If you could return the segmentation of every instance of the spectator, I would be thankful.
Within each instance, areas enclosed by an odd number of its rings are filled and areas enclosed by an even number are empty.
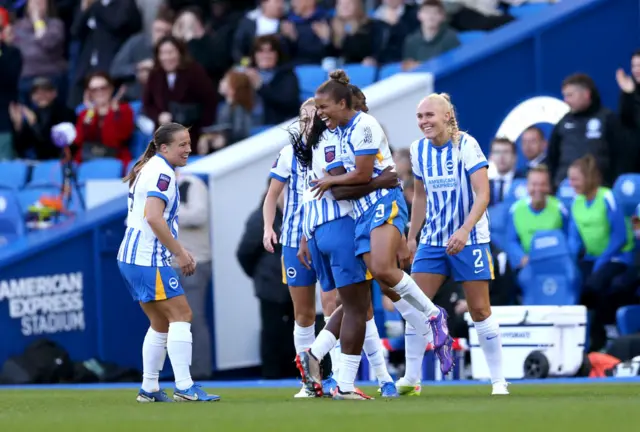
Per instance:
[[[283,343],[283,339],[293,332],[294,310],[287,286],[282,283],[281,257],[282,247],[279,243],[275,244],[275,253],[267,253],[262,243],[263,219],[261,202],[259,207],[252,213],[247,222],[244,233],[237,251],[237,258],[243,270],[253,281],[255,294],[260,303],[261,325],[260,348],[262,363],[262,374],[264,378],[280,378],[294,376],[295,372],[291,359],[295,357],[295,350],[293,344],[289,342]],[[284,194],[279,197],[276,213],[274,229],[280,232],[284,199]]]
[[[331,44],[330,51],[333,57],[340,57],[345,64],[358,63],[373,66],[377,65],[382,52],[385,48],[389,33],[387,26],[379,21],[369,19],[362,0],[337,0],[336,14],[331,21]]]
[[[613,112],[602,106],[599,93],[592,78],[584,74],[575,74],[566,78],[562,85],[563,100],[570,106],[570,111],[557,123],[552,132],[547,155],[549,167],[552,177],[553,187],[557,188],[562,181],[566,178],[569,166],[578,159],[588,154],[592,154],[596,159],[605,185],[611,186],[620,172],[621,161],[624,157],[622,148],[624,139],[619,121]]]
[[[14,46],[20,49],[23,60],[23,65],[20,83],[20,103],[27,103],[30,98],[32,83],[36,77],[47,77],[52,81],[61,95],[66,95],[67,85],[67,63],[64,57],[65,49],[65,31],[63,22],[56,17],[54,4],[53,0],[28,0],[25,17],[17,21],[14,29],[15,35]]]
[[[18,100],[18,85],[22,67],[22,58],[20,50],[11,45],[12,35],[12,29],[6,18],[2,18],[3,23],[0,23],[0,133],[0,160],[9,159],[13,158],[13,135],[12,121],[9,112],[10,104]]]
[[[204,181],[198,177],[184,172],[179,172],[177,178],[180,195],[179,222],[180,241],[189,251],[197,262],[195,273],[189,277],[179,276],[192,311],[191,329],[193,336],[193,361],[191,365],[191,372],[195,380],[209,380],[213,368],[211,342],[211,334],[206,313],[211,291],[212,264],[209,227],[209,192]]]
[[[406,38],[403,48],[403,70],[409,70],[415,68],[421,63],[459,46],[460,43],[456,34],[445,22],[445,11],[441,0],[425,0],[420,6],[418,12],[418,18],[421,28]]]
[[[130,105],[120,102],[122,91],[114,96],[114,87],[113,82],[107,74],[100,72],[95,72],[88,77],[85,92],[85,108],[78,117],[76,124],[76,138],[75,143],[76,159],[78,163],[96,158],[107,157],[120,159],[125,167],[130,163],[131,155],[128,147],[134,131],[134,115]]]
[[[158,125],[174,121],[189,127],[192,143],[197,143],[203,126],[213,124],[215,120],[215,113],[217,105],[217,93],[205,71],[198,63],[193,62],[187,52],[186,45],[172,36],[166,36],[159,41],[155,48],[154,61],[154,68],[149,77],[143,96],[143,113]]]
[[[451,17],[451,24],[457,31],[468,31],[475,30],[490,31],[515,20],[513,16],[503,12],[499,6],[499,3],[522,3],[523,0],[445,0],[448,12]]]
[[[236,63],[240,64],[244,59],[248,64],[254,41],[257,37],[275,34],[279,34],[281,21],[285,18],[285,4],[284,0],[261,0],[258,8],[248,13],[242,19],[239,24],[234,37],[233,48],[233,58]]]
[[[328,23],[328,12],[318,6],[316,0],[291,0],[292,11],[287,18],[287,21],[282,22],[280,28],[281,34],[287,39],[291,54],[296,64],[319,64],[326,55],[328,47],[331,41],[331,29]]]
[[[589,154],[574,161],[569,167],[569,180],[577,195],[571,208],[568,235],[569,246],[573,255],[579,259],[578,263],[583,275],[582,303],[594,313],[590,331],[591,342],[590,350],[597,351],[604,347],[606,340],[605,325],[615,322],[615,312],[620,305],[621,293],[617,293],[612,290],[612,280],[626,272],[633,259],[632,253],[634,246],[633,232],[610,190],[601,186],[601,176],[595,158]]]
[[[558,199],[551,195],[551,183],[548,168],[544,165],[539,165],[530,169],[527,176],[527,183],[528,197],[516,201],[511,207],[507,225],[506,252],[513,269],[523,269],[528,263],[529,259],[528,255],[530,250],[532,239],[536,232],[546,230],[566,229],[568,214],[567,210]]]
[[[393,153],[393,159],[396,165],[396,170],[400,179],[405,181],[409,178],[413,178],[413,174],[411,166],[410,151],[406,148],[402,149],[399,149]]]
[[[620,96],[619,111],[620,120],[623,126],[631,132],[631,139],[629,145],[625,150],[626,159],[630,160],[629,171],[634,172],[640,172],[640,89],[637,84],[640,83],[640,49],[632,55],[631,62],[631,76],[626,75],[623,69],[618,69],[616,76],[617,82],[621,92]]]
[[[14,147],[19,158],[40,160],[57,159],[61,157],[61,149],[52,142],[51,135],[51,128],[58,124],[68,122],[72,124],[76,124],[76,116],[73,110],[69,109],[59,96],[57,89],[53,82],[47,77],[41,77],[33,80],[30,98],[32,109],[17,103],[11,105],[10,112],[15,132]]]
[[[239,23],[245,13],[245,9],[235,9],[235,7],[242,3],[242,1],[234,0],[233,1],[229,0],[212,0],[210,3],[211,18],[207,25],[209,29],[215,32],[226,30],[230,31],[229,36],[232,38]],[[249,5],[246,9],[248,9],[254,5]]]
[[[526,160],[526,168],[517,172],[516,177],[526,177],[528,170],[542,164],[546,164],[546,156],[547,142],[543,132],[538,126],[530,126],[521,134],[521,146],[522,152]]]
[[[224,31],[214,36],[205,32],[203,17],[202,12],[198,8],[190,7],[182,11],[178,17],[173,28],[173,36],[186,43],[190,56],[205,69],[211,80],[215,89],[225,73],[233,64],[231,57],[230,46],[231,40],[226,40]]]
[[[141,32],[129,38],[117,53],[111,65],[110,72],[113,79],[126,86],[126,90],[124,95],[124,99],[129,101],[142,100],[143,88],[149,73],[154,65],[153,58],[154,48],[157,42],[163,37],[171,34],[172,24],[172,16],[166,12],[157,16],[153,22],[150,29],[150,33]]]
[[[130,36],[140,31],[142,27],[141,17],[134,0],[82,0],[80,7],[76,14],[71,32],[74,38],[81,43],[81,50],[76,69],[70,101],[71,105],[75,106],[81,101],[83,92],[83,84],[86,76],[90,73],[96,71],[109,71],[112,62],[120,48]]]
[[[505,138],[497,138],[492,141],[490,154],[489,158],[492,164],[495,168],[495,174],[490,175],[490,186],[491,190],[490,201],[490,205],[494,205],[504,201],[516,176],[516,169],[515,171],[517,157],[515,144],[511,141]]]
[[[275,35],[258,37],[254,45],[251,67],[246,70],[257,95],[254,113],[256,125],[273,125],[281,123],[297,115],[300,104],[299,97],[300,92],[298,79],[290,64],[286,63],[279,38]]]
[[[225,103],[221,104],[218,114],[218,124],[211,128],[206,128],[198,144],[198,154],[205,155],[247,138],[250,134],[252,122],[252,114],[254,103],[254,90],[248,76],[242,72],[234,71],[229,71],[222,80],[219,87],[219,93],[225,97]]]
[[[164,1],[162,0],[136,0],[137,7],[141,14],[142,22],[142,29],[141,33],[147,35],[152,34],[153,30],[153,25],[159,14],[166,14],[169,10]]]
[[[386,23],[389,27],[389,36],[386,45],[379,59],[381,63],[401,62],[402,58],[402,52],[405,40],[407,36],[415,32],[419,26],[419,22],[417,18],[417,11],[415,5],[408,4],[405,0],[383,0],[381,5],[376,10],[374,16],[376,19]]]

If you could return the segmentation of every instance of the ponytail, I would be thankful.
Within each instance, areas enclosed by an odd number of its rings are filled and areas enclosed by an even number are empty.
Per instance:
[[[123,182],[128,182],[130,187],[134,183],[137,176],[147,162],[156,154],[157,150],[156,145],[154,140],[151,140],[148,145],[145,151],[138,161],[135,164],[127,175],[127,176],[123,178]]]

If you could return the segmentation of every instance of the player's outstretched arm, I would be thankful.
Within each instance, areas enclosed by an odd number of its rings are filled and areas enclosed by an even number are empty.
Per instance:
[[[387,167],[381,174],[367,183],[361,185],[339,186],[333,186],[331,189],[332,194],[336,200],[355,200],[363,197],[379,189],[390,189],[399,186],[398,176],[392,167]],[[342,166],[331,170],[328,174],[335,176],[343,174],[347,171]]]

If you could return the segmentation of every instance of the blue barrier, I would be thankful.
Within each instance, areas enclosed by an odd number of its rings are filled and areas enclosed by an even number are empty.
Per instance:
[[[631,54],[640,46],[640,3],[636,0],[574,0],[560,2],[542,13],[518,20],[486,35],[482,44],[476,43],[458,48],[422,65],[417,71],[434,73],[436,91],[450,93],[458,111],[461,127],[476,137],[485,151],[504,118],[517,104],[532,97],[545,95],[561,97],[561,81],[574,72],[585,72],[593,77],[601,93],[604,104],[613,110],[617,108],[619,90],[615,78],[615,70],[620,67],[629,68]]]
[[[28,344],[39,338],[45,338],[58,342],[67,349],[74,361],[95,358],[141,369],[140,346],[149,323],[132,300],[124,286],[117,267],[116,256],[124,231],[126,208],[122,200],[116,200],[88,212],[60,227],[28,236],[0,249],[0,327],[3,331],[0,346],[0,365],[11,355],[21,354]]]

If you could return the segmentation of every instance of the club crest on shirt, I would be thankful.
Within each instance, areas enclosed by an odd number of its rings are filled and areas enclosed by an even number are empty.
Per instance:
[[[169,187],[171,180],[170,176],[166,174],[160,174],[159,178],[157,182],[157,188],[161,191],[167,191]]]
[[[278,155],[278,156],[275,160],[272,166],[272,168],[276,168],[277,167],[280,155]]]
[[[325,161],[328,163],[334,162],[336,154],[335,151],[335,146],[328,146],[324,148],[325,156]]]

